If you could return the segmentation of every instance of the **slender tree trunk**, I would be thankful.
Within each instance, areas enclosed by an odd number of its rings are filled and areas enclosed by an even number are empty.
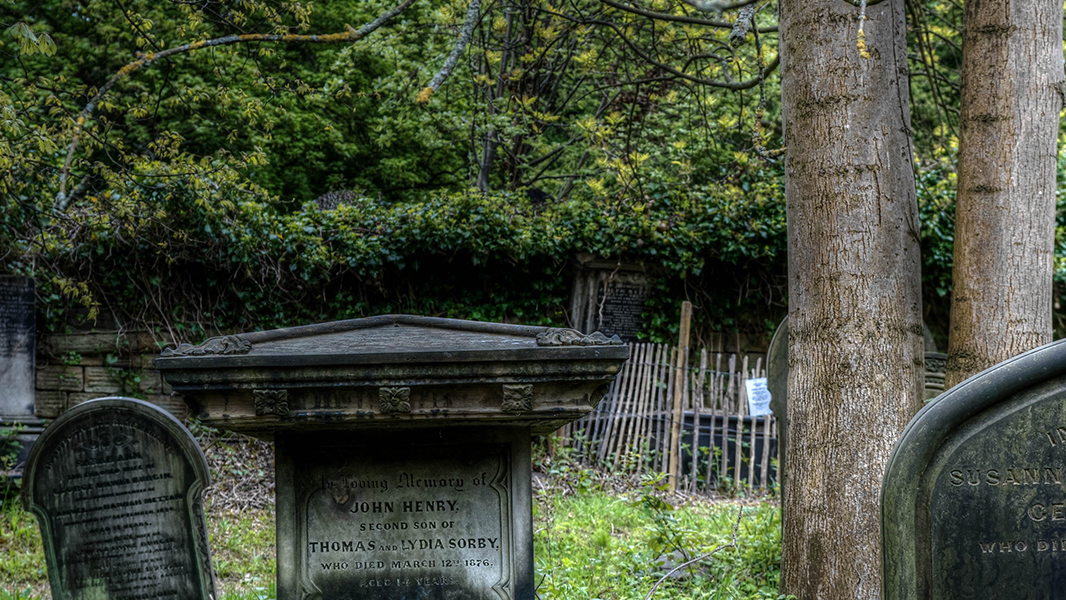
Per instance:
[[[1055,216],[1056,148],[1063,89],[1062,0],[982,0],[965,3],[961,84],[960,141],[951,316],[946,383],[949,388],[977,372],[1052,340],[1052,281]]]
[[[923,331],[921,317],[919,231],[911,146],[903,0],[886,0],[867,9],[863,38],[870,58],[863,58],[859,51],[860,9],[840,0],[780,0],[780,25],[788,232],[790,360],[788,395],[789,442],[786,457],[782,590],[803,600],[861,600],[881,597],[879,491],[887,459],[902,429],[921,405],[923,389]]]
[[[507,27],[501,54],[499,69],[497,74],[494,95],[488,99],[487,105],[491,116],[495,116],[498,111],[494,100],[504,97],[506,89],[506,75],[509,69],[511,49],[514,43],[513,36],[515,8],[509,4],[505,8]],[[487,194],[490,190],[490,178],[494,165],[497,149],[499,145],[499,132],[490,124],[485,132],[483,157],[479,167],[477,182],[477,190]]]

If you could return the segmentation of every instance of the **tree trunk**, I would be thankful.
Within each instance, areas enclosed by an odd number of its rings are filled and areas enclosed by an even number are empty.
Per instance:
[[[921,317],[919,232],[911,146],[903,0],[886,0],[868,8],[863,26],[869,59],[859,54],[860,9],[838,0],[780,0],[780,25],[788,232],[790,359],[787,414],[789,433],[786,463],[782,591],[804,600],[847,600],[880,598],[879,491],[886,463],[896,440],[923,400],[923,330]]]
[[[1055,217],[1056,145],[1063,91],[1062,1],[1035,1],[983,0],[965,3],[961,81],[960,139],[952,295],[946,386],[951,386],[1014,355],[1052,341],[1052,282]]]

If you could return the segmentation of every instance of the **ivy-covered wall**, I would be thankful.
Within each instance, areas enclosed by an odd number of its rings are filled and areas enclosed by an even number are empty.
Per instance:
[[[642,261],[654,270],[656,284],[645,314],[645,340],[675,341],[681,300],[695,303],[694,331],[697,339],[741,332],[766,338],[785,311],[784,210],[769,194],[697,197],[668,194],[639,203],[585,203],[533,204],[525,194],[429,194],[402,203],[362,197],[325,211],[310,203],[288,214],[222,194],[207,202],[198,194],[162,193],[154,215],[116,209],[118,200],[81,214],[76,227],[42,227],[32,264],[9,260],[9,270],[35,276],[38,288],[38,322],[43,333],[107,330],[146,331],[162,342],[195,341],[224,332],[247,331],[391,313],[406,313],[490,321],[567,326],[574,256],[579,252]],[[8,218],[19,218],[17,207],[9,205]]]

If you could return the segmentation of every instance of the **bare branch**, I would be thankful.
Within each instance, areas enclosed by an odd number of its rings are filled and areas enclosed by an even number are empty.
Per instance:
[[[720,545],[709,552],[687,561],[677,566],[662,576],[654,585],[643,600],[650,600],[660,584],[673,574],[681,569],[693,564],[701,561],[724,549],[737,546],[737,536],[741,519],[743,515],[743,506],[738,512],[737,520],[734,525],[731,542],[727,544]]]
[[[262,34],[248,34],[234,35],[186,44],[155,53],[140,54],[137,60],[124,66],[104,84],[78,115],[71,141],[67,149],[67,156],[60,174],[60,188],[54,202],[54,208],[61,213],[76,196],[73,192],[69,197],[66,193],[66,185],[74,155],[79,143],[80,137],[90,117],[100,101],[119,81],[143,68],[168,57],[201,49],[253,42],[296,43],[337,43],[354,42],[365,37],[411,6],[417,0],[405,0],[400,4],[361,28],[338,33],[318,35]]]
[[[743,81],[718,81],[692,76],[649,56],[640,49],[612,23],[603,21],[589,21],[593,23],[604,25],[613,29],[623,41],[627,45],[643,60],[660,68],[682,79],[706,86],[737,91],[755,87],[763,81],[780,65],[780,55],[775,56],[756,77]]]
[[[433,94],[445,81],[457,63],[465,48],[469,45],[473,31],[480,17],[480,10],[481,0],[473,0],[468,9],[465,21],[460,31],[460,35],[455,46],[442,67],[427,86],[421,90],[417,97],[417,102],[424,103],[429,101]]]
[[[612,0],[600,0],[605,4],[624,11],[658,20],[687,23],[723,29],[732,29],[734,25],[725,21],[715,21],[680,15],[675,15],[651,11],[631,6]],[[774,33],[778,31],[778,27],[764,27],[757,30],[761,33]]]
[[[686,4],[702,12],[713,12],[719,14],[728,10],[734,10],[754,3],[758,0],[741,0],[737,2],[723,2],[715,0],[681,0]]]
[[[753,4],[742,8],[729,36],[729,42],[732,47],[738,47],[744,43],[751,27],[753,23],[753,19],[757,8]]]

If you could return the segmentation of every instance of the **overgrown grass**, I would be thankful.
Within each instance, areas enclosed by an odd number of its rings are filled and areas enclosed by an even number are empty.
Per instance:
[[[207,519],[212,557],[220,600],[271,600],[276,597],[275,576],[275,534],[273,509],[249,509],[242,512],[209,513]],[[47,600],[50,595],[40,534],[36,519],[24,510],[18,502],[5,501],[0,509],[0,600]]]
[[[671,575],[656,590],[654,600],[711,599],[776,599],[780,556],[780,510],[772,503],[693,502],[673,508],[661,496],[644,489],[620,497],[602,490],[586,489],[571,494],[539,493],[535,503],[535,556],[537,595],[543,600],[643,599],[661,577],[674,566],[721,548],[709,556]],[[268,508],[208,515],[212,555],[221,600],[271,600],[275,598],[274,513]],[[42,549],[36,520],[16,503],[7,502],[0,511],[0,600],[46,600],[49,596]]]
[[[541,492],[535,504],[535,554],[538,597],[544,600],[643,599],[654,589],[654,600],[709,599],[777,599],[780,558],[780,510],[771,502],[724,502],[686,501],[675,506],[669,503],[659,479],[652,479],[622,495],[591,486],[579,486],[573,494],[561,495],[551,490]]]
[[[654,589],[653,600],[722,599],[764,600],[777,598],[781,542],[780,511],[771,501],[709,501],[672,497],[665,493],[661,476],[641,480],[585,468],[562,452],[553,457],[539,451],[535,458],[537,472],[534,501],[535,578],[540,600],[642,600]],[[274,600],[275,596],[275,534],[273,501],[272,448],[259,442],[203,437],[215,481],[205,508],[219,600]],[[12,499],[0,504],[0,600],[48,600],[50,596],[37,520]]]

